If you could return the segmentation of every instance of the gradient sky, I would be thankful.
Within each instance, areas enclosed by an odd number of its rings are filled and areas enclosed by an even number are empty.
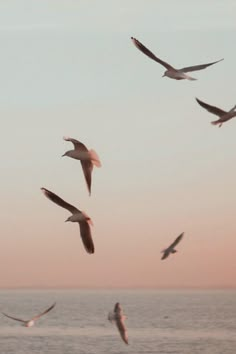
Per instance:
[[[196,104],[195,97],[228,110],[235,104],[236,51],[235,47],[236,25],[236,0],[178,0],[128,0],[124,1],[96,0],[13,0],[0,2],[0,31],[1,53],[0,59],[1,175],[1,248],[0,287],[236,287],[236,281],[236,120],[230,121],[220,129],[209,124],[215,117]],[[40,191],[42,186],[53,191],[91,216],[95,225],[92,230],[95,246],[95,255],[87,255],[79,237],[79,226],[63,222],[70,214],[46,199]],[[165,69],[136,50],[130,39],[131,35],[136,37],[160,57],[177,67],[209,62],[224,58],[223,62],[193,75],[198,81],[176,81],[161,77]],[[60,157],[72,145],[61,138],[65,135],[78,139],[97,151],[103,164],[101,169],[94,168],[92,194],[89,198],[79,161]],[[160,252],[183,230],[186,236],[178,247],[179,252],[165,261],[160,261]]]

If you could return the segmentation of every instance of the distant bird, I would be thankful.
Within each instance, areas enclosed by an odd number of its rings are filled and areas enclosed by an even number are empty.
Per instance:
[[[93,165],[98,166],[96,167],[101,167],[101,163],[97,154],[94,150],[88,150],[86,146],[82,143],[78,141],[75,139],[68,137],[63,137],[64,140],[72,142],[74,146],[74,150],[70,150],[66,152],[61,156],[67,156],[75,159],[80,160],[84,175],[88,189],[89,193],[89,195],[91,195],[91,191],[92,175]]]
[[[220,118],[217,120],[210,123],[214,125],[219,125],[219,127],[221,127],[223,123],[233,118],[234,117],[236,117],[236,105],[231,109],[228,111],[224,111],[219,108],[210,105],[196,98],[196,100],[199,104],[201,106],[211,113],[216,115]]]
[[[171,253],[176,253],[177,251],[176,249],[175,251],[175,246],[180,242],[183,237],[184,233],[181,233],[170,246],[162,251],[163,255],[161,259],[162,259],[162,260],[167,258]]]
[[[115,305],[114,310],[113,312],[109,312],[108,316],[108,320],[111,322],[115,321],[117,327],[119,331],[121,337],[124,342],[128,345],[128,338],[127,331],[125,326],[124,321],[126,317],[124,316],[119,302],[118,301]]]
[[[66,223],[67,221],[74,222],[78,222],[79,224],[82,241],[86,250],[89,254],[93,254],[94,252],[94,246],[91,234],[90,225],[93,225],[92,221],[89,216],[84,213],[86,212],[81,211],[72,205],[71,205],[52,192],[44,188],[40,188],[46,197],[56,204],[66,209],[72,213],[72,216],[68,217],[65,221]]]
[[[35,316],[31,319],[29,320],[25,320],[17,318],[10,316],[5,313],[1,313],[5,316],[9,318],[23,323],[21,324],[26,327],[32,327],[34,325],[35,321],[39,319],[40,317],[44,315],[50,311],[55,307],[56,303],[55,303],[43,312]]]
[[[187,72],[189,72],[201,70],[206,68],[223,60],[224,59],[221,59],[217,61],[205,64],[203,64],[187,67],[180,69],[176,69],[166,62],[162,60],[157,57],[147,48],[140,42],[136,39],[132,36],[131,38],[135,46],[142,52],[150,58],[155,61],[162,65],[167,69],[164,73],[163,77],[166,76],[172,79],[180,80],[184,79],[193,80],[198,80],[185,74]]]

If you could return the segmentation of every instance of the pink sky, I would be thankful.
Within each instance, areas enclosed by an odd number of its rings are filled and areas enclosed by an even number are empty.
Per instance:
[[[1,248],[0,287],[106,287],[235,287],[236,261],[235,212],[236,208],[235,183],[236,120],[232,120],[220,129],[209,124],[214,117],[196,104],[195,97],[228,110],[235,104],[235,91],[232,71],[235,67],[236,53],[233,45],[235,38],[235,2],[227,1],[224,6],[212,6],[212,0],[191,4],[186,0],[181,0],[173,13],[168,11],[167,1],[150,1],[149,5],[131,0],[121,7],[117,1],[113,6],[106,0],[91,8],[87,3],[60,0],[47,7],[47,2],[38,2],[29,14],[25,10],[31,3],[25,0],[25,9],[14,1],[4,6],[0,4],[0,34],[3,48],[0,111],[3,123],[1,133]],[[212,61],[225,57],[224,61],[196,74],[197,82],[178,82],[162,77],[163,68],[147,58],[133,46],[130,36],[135,36],[163,59],[178,67]],[[63,223],[70,214],[47,200],[40,191],[41,187],[48,188],[89,215],[95,224],[92,230],[95,247],[95,255],[87,255],[80,239],[78,224]],[[94,168],[92,194],[89,198],[79,161],[60,157],[72,145],[61,138],[65,135],[76,138],[97,151],[103,164],[101,169]],[[175,254],[161,262],[161,250],[166,247],[184,230],[185,235]]]

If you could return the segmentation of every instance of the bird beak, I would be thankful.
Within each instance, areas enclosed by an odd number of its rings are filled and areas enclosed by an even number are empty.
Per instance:
[[[70,220],[66,219],[65,222],[68,222]]]
[[[163,74],[162,77],[165,77],[165,74]]]
[[[63,157],[67,154],[64,154],[60,157]]]

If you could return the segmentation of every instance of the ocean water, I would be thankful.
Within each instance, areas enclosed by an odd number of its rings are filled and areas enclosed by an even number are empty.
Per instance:
[[[57,305],[51,312],[37,321],[34,327],[28,328],[22,327],[19,323],[2,316],[0,318],[0,354],[115,354],[130,353],[137,354],[141,353],[178,354],[236,354],[236,291],[215,290],[210,291],[190,290],[73,290],[20,290],[12,290],[10,291],[0,291],[0,310],[16,317],[27,319],[48,307],[56,300]],[[120,337],[116,327],[107,320],[108,312],[112,310],[116,302],[120,302],[125,314],[129,340],[129,345],[124,344]]]

